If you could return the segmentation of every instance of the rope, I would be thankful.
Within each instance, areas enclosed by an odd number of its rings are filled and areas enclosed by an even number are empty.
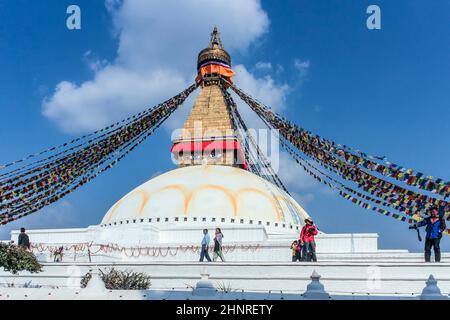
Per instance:
[[[154,108],[149,109],[90,134],[74,139],[69,142],[26,157],[13,163],[19,163],[31,158],[71,145],[71,147],[56,154],[6,173],[0,183],[0,223],[5,224],[35,212],[67,195],[105,171],[116,165],[120,160],[144,141],[182,104],[192,91],[197,88],[197,84],[193,84],[185,90]],[[99,133],[103,133],[87,141],[74,145],[73,144]]]
[[[298,144],[293,140],[295,131],[288,129],[293,126],[288,122],[272,112],[271,110],[255,101],[235,86],[223,80],[226,83],[242,98],[270,129],[280,122],[283,127],[279,131],[279,139],[282,145],[285,149],[310,175],[334,189],[338,190],[341,196],[364,208],[373,210],[388,216],[392,216],[398,220],[411,223],[415,220],[420,219],[421,210],[428,208],[434,204],[439,204],[443,208],[449,208],[449,204],[445,201],[433,198],[422,194],[418,194],[378,178],[372,177],[365,171],[355,168],[356,165],[349,165],[345,163],[337,157],[326,154],[318,147],[314,143],[303,140]],[[380,199],[375,198],[356,191],[352,189],[313,166],[285,143],[280,137],[281,136],[291,143],[297,148],[312,158],[316,162],[328,170],[339,175],[346,180],[352,180],[358,183],[358,187]],[[368,203],[363,202],[359,197],[372,201],[380,205],[389,206],[406,214],[414,217],[409,219],[401,214],[390,212],[382,208],[376,207]],[[317,173],[307,169],[306,166],[315,169]],[[447,211],[446,215],[450,217],[448,209],[443,209]],[[356,196],[351,196],[346,191],[352,193]],[[320,157],[315,157],[316,153]]]

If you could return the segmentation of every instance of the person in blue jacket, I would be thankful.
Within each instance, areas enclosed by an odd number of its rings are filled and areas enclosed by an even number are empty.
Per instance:
[[[440,262],[441,257],[440,246],[440,240],[442,236],[443,231],[445,231],[446,227],[444,218],[439,216],[438,209],[434,206],[431,210],[431,215],[413,226],[409,228],[416,228],[426,226],[425,255],[425,262],[430,262],[431,254],[431,248],[434,248],[435,262]]]

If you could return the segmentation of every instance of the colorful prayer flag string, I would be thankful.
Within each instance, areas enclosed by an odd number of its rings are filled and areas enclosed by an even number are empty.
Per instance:
[[[152,108],[146,110],[107,127],[60,145],[26,157],[14,162],[8,163],[5,167],[11,167],[42,155],[51,154],[46,157],[4,173],[0,177],[0,223],[5,224],[35,212],[67,195],[115,165],[125,156],[145,140],[182,104],[192,91],[197,88],[197,84],[193,84],[181,93]]]

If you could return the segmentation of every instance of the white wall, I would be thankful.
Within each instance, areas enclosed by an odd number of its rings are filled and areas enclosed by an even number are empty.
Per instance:
[[[91,253],[99,249],[101,244],[111,244],[129,249],[119,252],[99,252],[99,254],[108,255],[122,261],[127,258],[127,254],[137,247],[151,247],[151,249],[141,249],[144,253],[138,258],[145,261],[195,261],[199,258],[197,250],[186,250],[186,247],[199,246],[203,236],[202,232],[203,228],[208,228],[212,239],[217,224],[188,221],[190,222],[166,223],[135,223],[113,226],[91,226],[87,228],[75,229],[27,230],[32,245],[38,245],[39,252],[48,247],[55,247],[63,244],[70,247],[71,244],[92,243]],[[254,225],[239,223],[220,224],[224,235],[224,252],[231,261],[289,261],[291,254],[290,246],[293,240],[298,239],[297,231],[281,227],[267,229],[262,225]],[[378,234],[326,234],[320,233],[317,237],[317,252],[334,254],[373,253],[378,251],[377,242]],[[81,251],[77,249],[78,261],[83,258],[87,259],[87,250]],[[11,238],[17,242],[18,231],[14,231]],[[47,260],[52,256],[44,254],[39,258]],[[65,253],[70,256],[70,250]],[[101,255],[98,259],[103,259]]]
[[[120,270],[132,270],[136,272],[143,272],[151,276],[152,288],[157,289],[184,289],[188,286],[194,286],[200,278],[202,273],[208,273],[211,281],[216,285],[221,283],[228,284],[234,289],[259,291],[266,290],[289,292],[304,292],[311,281],[310,276],[314,270],[321,275],[321,281],[329,293],[338,294],[366,293],[386,295],[393,294],[419,294],[425,285],[426,280],[431,273],[438,280],[438,284],[444,294],[450,294],[450,263],[444,262],[439,264],[433,263],[339,263],[335,262],[305,263],[192,263],[163,262],[145,263],[117,262],[113,264],[109,263],[75,264],[66,263],[58,264],[45,264],[43,273],[37,274],[22,273],[18,275],[13,275],[0,271],[0,284],[5,285],[13,282],[18,286],[30,281],[32,285],[67,287],[77,287],[82,276],[91,268],[98,267],[104,269],[113,267]]]

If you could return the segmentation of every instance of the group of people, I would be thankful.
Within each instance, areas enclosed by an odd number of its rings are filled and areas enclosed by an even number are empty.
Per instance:
[[[434,248],[435,262],[440,262],[441,258],[440,245],[440,241],[442,234],[446,229],[445,219],[439,215],[438,208],[432,207],[430,216],[409,228],[415,229],[426,226],[425,255],[425,261],[430,263],[431,257],[431,249]],[[304,220],[305,223],[300,232],[299,240],[294,240],[291,246],[293,262],[300,261],[310,261],[317,262],[315,237],[318,233],[318,229],[310,218]],[[216,228],[213,240],[214,244],[213,251],[213,257],[212,261],[217,261],[218,257],[225,263],[224,255],[222,249],[222,243],[224,236],[220,228]],[[200,263],[205,259],[210,262],[209,247],[211,239],[207,229],[203,229],[203,237],[201,242]],[[25,228],[21,228],[18,238],[18,245],[27,250],[31,249],[29,237],[25,232]],[[63,247],[60,248],[54,252],[54,262],[61,262],[63,254]]]
[[[224,237],[224,236],[220,228],[216,228],[215,233],[215,235],[213,239],[214,243],[213,254],[213,259],[214,263],[219,257],[224,263],[226,261],[225,260],[222,249],[222,241]],[[204,262],[205,257],[207,261],[211,262],[211,259],[209,255],[210,236],[208,232],[208,229],[204,229],[203,232],[203,238],[201,242],[200,262]]]
[[[309,219],[305,219],[305,224],[301,230],[300,235],[300,239],[293,242],[291,246],[292,252],[292,261],[317,261],[315,237],[318,233],[318,229],[314,224],[312,220],[308,218]],[[224,236],[220,228],[216,228],[215,235],[213,239],[214,243],[213,252],[213,257],[212,261],[209,254],[210,236],[207,229],[203,229],[203,237],[201,243],[200,260],[198,261],[203,262],[206,257],[207,262],[216,261],[219,257],[224,263],[225,260],[222,249],[222,241]]]
[[[301,261],[310,261],[317,262],[315,237],[318,233],[318,230],[314,223],[311,219],[308,218],[304,220],[305,223],[301,230],[299,240],[294,240],[291,246],[292,252],[292,262]]]
[[[443,215],[439,215],[439,210],[437,206],[430,208],[430,215],[419,222],[409,227],[411,229],[417,229],[421,227],[425,227],[426,235],[424,253],[425,262],[431,262],[431,248],[434,252],[434,262],[440,262],[441,260],[440,241],[443,233],[446,229],[446,223]],[[292,252],[292,262],[301,261],[317,261],[316,254],[316,248],[315,237],[319,232],[311,219],[305,219],[305,225],[302,227],[299,240],[294,240],[291,246]]]

